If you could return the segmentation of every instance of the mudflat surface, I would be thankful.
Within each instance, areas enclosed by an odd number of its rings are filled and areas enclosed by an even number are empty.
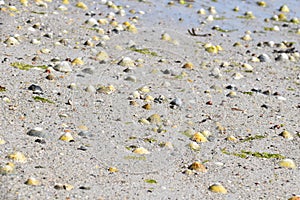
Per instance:
[[[124,1],[87,1],[81,2],[46,0],[33,2],[19,1],[0,1],[0,77],[1,118],[0,123],[0,195],[1,199],[203,199],[288,199],[299,194],[300,133],[299,124],[300,97],[299,26],[297,9],[300,5],[298,0],[285,2],[290,12],[284,12],[278,2],[266,1],[266,7],[251,1],[222,1],[180,2]],[[217,191],[209,187],[217,183],[224,187]],[[31,179],[36,180],[33,184],[27,182]]]

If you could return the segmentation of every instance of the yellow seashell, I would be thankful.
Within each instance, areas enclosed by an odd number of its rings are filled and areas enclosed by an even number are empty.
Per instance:
[[[257,4],[258,6],[265,7],[267,6],[267,3],[263,1],[258,1]]]
[[[150,92],[150,88],[148,86],[144,86],[138,89],[140,92],[146,93]]]
[[[200,132],[196,132],[192,137],[191,139],[194,141],[199,142],[207,142],[208,141],[206,137],[201,133]]]
[[[295,195],[297,196],[294,196],[288,199],[289,200],[300,200],[300,195]]]
[[[285,130],[279,134],[281,135],[281,136],[285,138],[290,140],[293,139],[293,135],[289,132]]]
[[[8,158],[16,161],[19,162],[23,163],[26,162],[27,159],[23,153],[19,152],[14,152],[16,153],[11,153],[13,154],[8,155]]]
[[[119,170],[115,167],[109,167],[108,171],[112,173],[118,172]]]
[[[172,41],[172,39],[170,35],[166,33],[165,33],[161,35],[161,40],[170,41]]]
[[[160,115],[156,114],[154,114],[147,118],[147,120],[152,124],[160,124],[162,121]]]
[[[65,4],[69,4],[69,0],[62,0],[62,3]]]
[[[126,27],[128,27],[132,24],[131,23],[127,21],[122,24]]]
[[[80,58],[76,58],[70,63],[73,65],[83,65],[84,63],[82,59]]]
[[[102,25],[104,25],[108,24],[108,20],[104,18],[101,19],[100,18],[97,22]]]
[[[217,193],[227,194],[227,191],[225,187],[219,183],[217,183],[212,185],[209,187],[210,192],[211,191]]]
[[[87,5],[86,4],[82,2],[78,2],[76,5],[76,7],[86,10],[88,9]]]
[[[210,47],[206,47],[205,50],[210,53],[218,53],[218,48],[215,46],[208,46]]]
[[[201,147],[200,146],[197,142],[192,141],[189,145],[189,146],[192,150],[199,151]]]
[[[70,132],[65,132],[67,133],[63,133],[60,137],[59,140],[65,141],[68,142],[73,142],[74,140],[74,139]]]
[[[143,118],[139,120],[139,123],[146,125],[149,125],[150,123],[147,119]]]
[[[0,138],[0,145],[2,145],[6,143],[6,141]]]
[[[226,139],[227,141],[231,141],[236,142],[237,140],[237,138],[236,137],[231,135],[232,136],[228,136]]]
[[[199,162],[197,161],[193,163],[189,166],[189,169],[201,172],[207,172],[207,171],[206,167],[202,164]]]
[[[295,169],[296,167],[296,166],[295,162],[291,159],[284,159],[280,161],[279,164],[280,167],[287,168]]]
[[[243,36],[242,39],[242,40],[247,41],[252,40],[251,36],[248,34],[247,34]]]
[[[154,100],[154,99],[151,95],[147,95],[144,100],[146,102],[153,102]]]
[[[134,33],[138,33],[138,30],[134,24],[132,24],[128,26],[127,29],[129,32]]]
[[[20,0],[20,3],[25,6],[28,6],[28,0]]]
[[[247,72],[252,72],[253,70],[253,68],[250,64],[244,63],[243,62],[242,66],[245,70]]]
[[[193,69],[194,67],[193,63],[189,62],[188,62],[184,64],[182,68],[189,69]]]
[[[290,11],[287,5],[282,5],[279,9],[279,11],[284,12],[290,12]]]
[[[7,174],[11,174],[15,172],[15,165],[13,163],[9,162],[5,165],[0,167],[0,174],[5,175]]]
[[[135,148],[137,149],[133,150],[133,153],[140,154],[150,154],[150,152],[146,149],[142,147],[138,147],[140,148]]]
[[[35,178],[32,178],[32,177],[28,179],[27,180],[25,183],[27,185],[37,186],[41,184],[40,181]]]
[[[147,104],[149,103],[146,104],[141,107],[145,109],[147,110],[150,110],[151,108],[151,104]]]

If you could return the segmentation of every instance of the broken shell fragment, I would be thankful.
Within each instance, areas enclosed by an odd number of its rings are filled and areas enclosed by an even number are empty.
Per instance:
[[[148,150],[143,147],[138,147],[140,148],[135,148],[137,149],[133,150],[133,153],[140,154],[150,154],[150,152]]]
[[[199,162],[197,161],[193,163],[189,166],[189,169],[194,170],[200,172],[207,172],[207,171],[206,167],[202,164]]]
[[[280,161],[279,164],[280,167],[287,168],[295,169],[296,167],[296,166],[295,162],[291,159],[284,159]]]
[[[25,184],[28,185],[37,186],[41,184],[40,181],[35,178],[31,177],[30,178],[26,180]]]
[[[227,190],[226,189],[223,185],[219,183],[216,183],[212,185],[209,187],[210,192],[211,191],[217,193],[227,194]]]
[[[279,9],[279,11],[284,12],[290,12],[290,11],[287,5],[282,5]]]
[[[206,137],[201,133],[200,132],[196,132],[192,137],[191,139],[196,142],[207,142],[208,141]]]
[[[86,4],[82,2],[78,2],[76,5],[76,7],[86,10],[88,9],[87,5]]]
[[[66,72],[71,72],[72,70],[71,66],[70,66],[69,62],[65,61],[63,61],[58,64],[54,66],[54,69],[58,71],[68,73]]]
[[[76,58],[70,63],[73,65],[83,65],[84,63],[82,59],[80,58]]]
[[[70,132],[65,132],[67,133],[63,133],[60,137],[59,140],[65,141],[68,142],[74,142],[74,139]]]
[[[19,152],[15,152],[13,153],[8,155],[8,158],[16,161],[19,162],[23,163],[26,162],[27,159],[23,153]]]

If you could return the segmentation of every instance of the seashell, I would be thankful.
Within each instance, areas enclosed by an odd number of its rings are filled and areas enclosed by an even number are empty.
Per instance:
[[[74,142],[74,139],[71,133],[69,132],[65,132],[67,133],[63,133],[60,137],[59,140],[61,140],[67,142]]]
[[[1,138],[0,139],[0,145],[2,145],[6,143],[6,141]]]
[[[292,169],[296,168],[296,166],[295,162],[291,159],[284,159],[279,162],[279,166],[285,168],[291,168]]]
[[[126,77],[125,76],[124,80],[133,82],[137,82],[137,78],[135,76],[131,75]]]
[[[45,138],[46,135],[45,134],[43,131],[44,130],[40,127],[36,127],[27,132],[27,135],[35,137],[38,137]]]
[[[290,11],[287,5],[282,5],[279,9],[279,11],[284,12],[290,12]]]
[[[212,6],[208,8],[208,11],[212,14],[217,14],[217,12],[214,6]]]
[[[133,153],[140,154],[150,154],[150,152],[146,149],[142,147],[138,147],[140,148],[135,148],[137,149],[133,150]]]
[[[156,114],[154,114],[150,116],[146,119],[152,124],[161,124],[162,121],[160,115]]]
[[[135,25],[133,24],[129,25],[126,29],[128,31],[132,33],[137,33],[138,31]]]
[[[13,37],[10,37],[4,41],[5,44],[9,46],[12,46],[20,44],[18,40],[17,39]]]
[[[37,186],[41,184],[40,181],[35,178],[31,177],[30,178],[26,180],[25,184],[28,185]]]
[[[196,132],[192,137],[191,139],[196,142],[207,142],[208,141],[206,137],[201,133],[200,132]]]
[[[112,173],[118,172],[119,170],[115,167],[109,167],[108,171]]]
[[[291,23],[298,24],[300,23],[299,19],[297,17],[293,17],[290,21]]]
[[[193,69],[194,67],[194,65],[190,62],[188,62],[184,64],[182,68],[189,69]]]
[[[0,166],[0,174],[2,175],[13,174],[15,171],[15,165],[13,163],[9,162],[7,163],[3,166]]]
[[[58,64],[54,66],[54,69],[58,71],[68,73],[66,72],[71,72],[72,70],[71,66],[70,66],[69,62],[65,61],[63,61]]]
[[[289,140],[292,140],[293,139],[293,135],[289,132],[285,130],[284,131],[280,133],[280,137],[281,136]]]
[[[97,89],[97,93],[98,92],[106,94],[110,94],[116,91],[115,87],[112,85],[108,85],[110,86],[101,86]]]
[[[13,153],[8,155],[8,158],[16,161],[22,163],[26,162],[27,159],[23,153],[19,152],[15,152]]]
[[[211,71],[210,75],[216,78],[218,78],[222,77],[221,71],[218,67],[214,67]]]
[[[210,22],[215,20],[214,19],[213,15],[209,15],[206,19],[208,21]]]
[[[225,139],[228,141],[236,142],[237,140],[237,138],[236,137],[231,135],[232,136],[229,136]]]
[[[36,39],[33,39],[29,42],[36,45],[40,45],[41,43],[41,41]]]
[[[189,146],[192,150],[199,151],[201,147],[200,146],[197,142],[191,141],[193,142],[190,142]]]
[[[85,23],[91,25],[91,26],[98,25],[98,21],[94,18],[89,18],[89,19],[85,21]]]
[[[253,72],[253,68],[250,64],[244,63],[243,62],[242,66],[245,70],[247,72]]]
[[[92,85],[90,85],[84,90],[90,93],[95,93],[96,91],[95,87]]]
[[[203,15],[207,14],[206,13],[205,9],[201,8],[201,9],[197,11],[197,14]]]
[[[80,58],[76,58],[70,63],[74,66],[75,65],[83,65],[84,63],[82,59]]]
[[[68,9],[65,5],[61,5],[57,7],[57,10],[62,11],[67,11]]]
[[[137,90],[144,93],[146,93],[150,92],[150,88],[148,86],[144,86],[142,87],[141,87]]]
[[[202,164],[200,162],[196,161],[197,162],[192,163],[188,168],[192,170],[194,170],[200,172],[207,172],[207,171],[206,167]]]
[[[69,184],[59,184],[61,183],[57,184],[54,186],[55,189],[60,190],[65,189],[63,190],[69,191],[73,189],[75,187]]]
[[[205,51],[206,51],[210,53],[218,53],[218,47],[212,45],[207,47],[206,46]]]
[[[78,2],[76,5],[76,7],[86,10],[88,9],[87,5],[86,4],[82,2]]]
[[[275,58],[276,61],[285,61],[289,60],[289,56],[285,53],[281,53],[278,57]]]
[[[147,119],[143,118],[139,120],[139,123],[146,125],[149,125],[150,123]]]
[[[267,5],[267,3],[263,1],[260,1],[256,2],[258,6],[262,7],[266,7]]]
[[[300,195],[296,195],[292,197],[287,200],[300,200]]]
[[[225,96],[230,97],[232,98],[237,96],[237,93],[235,91],[231,91]]]
[[[237,12],[241,9],[237,6],[235,6],[233,9],[234,12]]]
[[[227,190],[226,189],[223,185],[219,183],[216,183],[212,185],[209,187],[210,192],[211,191],[217,193],[227,194]]]
[[[203,135],[207,138],[211,136],[212,135],[210,131],[206,130],[205,130],[201,132],[202,134]]]
[[[245,34],[247,35],[244,35],[241,39],[245,41],[247,41],[252,40],[251,36],[249,34]]]
[[[141,107],[147,110],[150,110],[151,108],[151,104],[148,103],[144,105]]]
[[[260,62],[271,62],[271,61],[270,57],[266,54],[261,54],[258,58]]]
[[[172,40],[171,36],[167,33],[165,33],[161,35],[161,40],[169,41],[173,41]]]
[[[255,17],[251,11],[248,11],[244,13],[244,15],[245,17],[250,19],[254,19]]]
[[[107,53],[104,51],[100,51],[96,56],[96,60],[102,62],[104,62],[108,61],[109,57]]]
[[[134,61],[130,58],[128,57],[124,57],[123,59],[119,61],[118,65],[120,65],[126,67],[134,67],[135,65]]]
[[[240,73],[238,72],[233,74],[233,79],[238,80],[244,78],[244,76]]]
[[[28,0],[20,0],[20,3],[25,6],[27,7],[28,5]]]
[[[145,102],[153,102],[154,100],[154,99],[151,95],[147,95],[144,99]]]

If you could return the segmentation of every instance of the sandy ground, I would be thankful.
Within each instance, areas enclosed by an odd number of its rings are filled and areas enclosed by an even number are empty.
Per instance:
[[[299,25],[289,21],[298,17],[296,8],[300,6],[300,1],[287,2],[290,12],[279,12],[280,6],[271,1],[266,1],[268,7],[260,7],[255,2],[237,1],[202,2],[191,2],[192,8],[175,2],[171,7],[166,0],[156,4],[151,1],[118,1],[109,6],[102,1],[84,1],[87,9],[78,8],[75,1],[65,5],[61,0],[29,2],[26,7],[18,2],[1,1],[0,24],[1,115],[0,138],[1,183],[0,199],[204,199],[288,199],[299,193],[300,183],[299,112],[300,106]],[[63,61],[69,64],[72,71],[66,73],[52,68]],[[226,194],[211,191],[208,187],[219,182],[226,190]],[[35,68],[23,70],[13,67],[16,63],[34,66],[44,66],[48,69]],[[297,166],[290,168],[283,167],[280,163],[284,158],[291,159]],[[70,133],[74,138],[69,142],[60,140],[61,134]],[[193,142],[193,134],[203,132],[202,141]],[[37,127],[43,128],[36,136],[29,136],[29,131]],[[36,186],[24,183],[31,177],[39,180]],[[33,83],[42,88],[42,93],[28,89]],[[146,148],[148,154],[138,154],[134,151],[140,147]],[[244,19],[246,11],[252,11],[255,19]],[[204,168],[190,168],[194,162],[200,162]],[[276,20],[270,18],[283,13],[286,19]],[[98,52],[106,52],[108,56],[102,62]],[[17,151],[24,154],[25,159],[13,156]],[[269,58],[264,62],[258,58],[265,53]],[[122,65],[121,60],[126,57],[130,58],[129,63]],[[156,120],[148,119],[153,113],[159,116]],[[202,15],[196,13],[202,7],[206,13]],[[210,6],[215,6],[217,13],[210,12]],[[195,27],[194,37],[187,32]],[[240,6],[240,12],[231,11],[236,6]],[[285,130],[292,135],[281,136]],[[248,34],[251,40],[241,39]],[[122,11],[113,4],[123,6]],[[209,22],[210,14],[215,20]],[[77,57],[82,63],[74,62]]]

